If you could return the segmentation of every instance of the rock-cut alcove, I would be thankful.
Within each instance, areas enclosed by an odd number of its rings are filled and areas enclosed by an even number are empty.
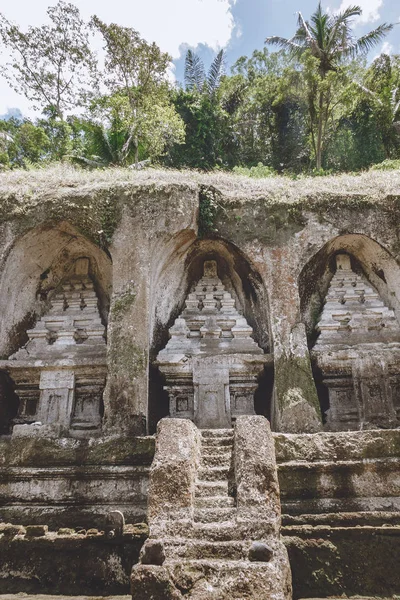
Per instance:
[[[161,350],[167,346],[169,338],[175,336],[170,330],[180,315],[185,316],[197,285],[205,275],[205,269],[211,269],[216,290],[220,289],[220,296],[215,292],[220,299],[216,301],[219,307],[223,293],[233,310],[237,310],[249,329],[250,334],[266,363],[258,380],[258,385],[254,398],[254,408],[256,413],[270,416],[270,411],[273,381],[272,355],[267,294],[259,273],[243,253],[231,243],[221,239],[188,239],[183,237],[185,245],[181,252],[177,251],[170,255],[160,270],[154,293],[153,334],[150,357],[149,400],[149,427],[152,432],[159,419],[170,413],[168,395],[163,387],[165,383],[156,360]],[[230,336],[229,332],[215,333],[210,330],[205,336]],[[201,307],[204,299],[200,299]]]
[[[302,317],[306,326],[316,382],[322,410],[325,415],[327,429],[342,430],[398,426],[400,413],[400,350],[399,297],[400,269],[394,258],[374,240],[362,235],[342,235],[328,242],[305,266],[300,276],[299,283]]]
[[[4,267],[0,284],[1,298],[8,298],[0,323],[1,352],[4,358],[0,365],[11,377],[15,385],[2,386],[9,391],[2,396],[18,395],[19,405],[14,432],[30,434],[33,430],[23,428],[31,422],[39,420],[43,426],[39,433],[46,435],[59,435],[68,433],[69,427],[73,425],[79,438],[79,432],[99,428],[102,409],[102,393],[105,384],[106,368],[105,336],[112,277],[111,259],[66,222],[56,226],[43,226],[31,231],[17,241],[9,253]],[[95,424],[89,421],[95,404]]]

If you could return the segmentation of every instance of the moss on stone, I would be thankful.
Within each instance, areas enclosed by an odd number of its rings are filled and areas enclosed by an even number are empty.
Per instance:
[[[0,466],[33,466],[38,467],[78,465],[149,465],[153,459],[155,448],[155,442],[154,437],[148,436],[137,437],[125,436],[107,436],[102,438],[87,440],[78,440],[70,438],[57,439],[43,438],[0,438]]]
[[[136,298],[136,294],[132,287],[130,287],[120,294],[114,301],[112,305],[111,310],[113,317],[119,320],[123,315],[134,303]]]
[[[275,359],[274,368],[274,379],[278,397],[279,408],[282,409],[286,408],[285,399],[288,398],[287,392],[292,389],[300,389],[307,402],[313,406],[318,414],[320,411],[319,401],[312,373],[310,361],[308,357],[288,356],[285,354]]]

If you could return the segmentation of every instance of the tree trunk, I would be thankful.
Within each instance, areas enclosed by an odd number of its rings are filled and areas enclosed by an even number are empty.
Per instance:
[[[136,171],[138,168],[138,161],[139,163],[138,156],[138,141],[137,136],[134,141],[135,145],[135,165]]]
[[[319,104],[318,127],[317,137],[316,160],[316,169],[319,170],[322,168],[322,158],[323,136],[324,122],[323,109],[324,97],[323,92],[320,92],[319,99]]]

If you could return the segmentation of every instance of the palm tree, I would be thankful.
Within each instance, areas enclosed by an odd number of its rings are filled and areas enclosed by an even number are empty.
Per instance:
[[[289,39],[276,36],[266,38],[266,43],[274,44],[288,50],[294,58],[299,59],[308,51],[317,60],[318,70],[321,80],[325,80],[329,72],[337,72],[341,65],[376,46],[393,27],[393,25],[384,23],[372,31],[357,39],[353,37],[351,27],[353,18],[362,15],[362,10],[360,6],[350,6],[342,12],[335,14],[330,14],[323,11],[320,1],[316,10],[308,22],[299,11],[298,16],[298,28],[294,36]],[[317,169],[321,169],[324,137],[329,116],[330,94],[329,84],[319,88],[317,102],[309,95],[309,104],[312,134]]]
[[[213,96],[220,84],[221,78],[224,73],[224,62],[225,58],[223,49],[219,51],[212,63],[206,76],[203,60],[190,49],[186,53],[184,77],[186,89],[189,91],[196,91],[202,93],[206,93],[210,96]]]

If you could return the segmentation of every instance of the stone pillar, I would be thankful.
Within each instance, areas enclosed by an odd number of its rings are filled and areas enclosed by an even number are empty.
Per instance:
[[[243,538],[249,537],[253,542],[249,550],[249,561],[266,561],[268,568],[262,569],[257,575],[259,579],[259,598],[271,598],[290,599],[292,594],[290,565],[286,549],[280,537],[281,517],[280,495],[275,454],[274,442],[268,420],[261,416],[239,416],[236,421],[234,432],[234,454],[233,459],[236,490],[237,516],[236,525]]]
[[[268,420],[264,416],[239,416],[236,421],[234,431],[234,464],[238,518],[251,520],[260,518],[268,524],[267,530],[271,528],[275,533],[279,533],[280,523],[280,496],[275,454],[274,442]]]
[[[298,247],[285,247],[272,250],[266,257],[266,268],[265,277],[270,299],[271,327],[274,358],[274,386],[273,425],[275,430],[290,433],[310,433],[322,430],[322,420],[319,402],[312,372],[304,323],[299,322],[300,308],[300,299],[297,278],[293,271],[293,266],[297,264],[297,257]]]
[[[196,476],[200,458],[200,433],[196,426],[188,419],[163,418],[159,423],[157,429],[157,439],[155,456],[151,467],[148,497],[148,518],[150,529],[150,537],[161,536],[170,525],[171,520],[187,523],[191,522],[193,518],[193,508]]]
[[[180,540],[193,525],[195,486],[197,471],[199,465],[201,443],[199,430],[190,420],[166,418],[159,422],[157,430],[157,439],[155,456],[151,467],[148,497],[148,512],[149,536],[141,550],[140,563],[133,567],[131,575],[132,600],[149,600],[153,599],[174,600],[183,600],[183,596],[174,584],[169,570],[165,565],[165,542],[176,534]]]
[[[126,433],[142,435],[146,433],[146,427],[148,392],[149,317],[149,297],[150,271],[148,243],[144,235],[134,236],[138,225],[129,213],[125,213],[113,240],[111,251],[113,259],[113,295],[111,299],[107,337],[107,350],[109,374],[104,400],[105,410],[105,430],[111,433]]]
[[[182,189],[177,186],[160,187],[152,191],[139,193],[134,189],[124,191],[124,205],[121,220],[114,234],[110,251],[113,262],[113,296],[111,301],[107,342],[109,372],[107,386],[104,398],[105,414],[105,430],[110,433],[121,432],[141,435],[147,433],[148,405],[148,378],[149,356],[155,322],[154,306],[159,276],[169,259],[176,254],[177,234],[187,229],[191,232],[195,228],[198,200],[195,186]]]
[[[274,355],[274,405],[273,410],[275,429],[288,433],[312,433],[322,430],[322,422],[320,406],[312,371],[304,323],[297,323],[289,333],[289,344],[287,348],[281,346],[276,349]]]

